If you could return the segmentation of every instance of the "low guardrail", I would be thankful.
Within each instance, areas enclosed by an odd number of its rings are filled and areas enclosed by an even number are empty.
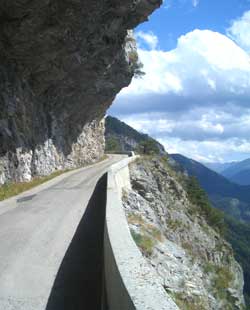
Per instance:
[[[130,182],[128,164],[135,160],[137,156],[133,156],[125,159],[113,165],[108,172],[107,191],[106,217],[104,235],[104,270],[106,297],[109,310],[177,310],[179,309],[163,288],[154,269],[149,265],[137,247],[130,233],[126,217],[122,205],[122,187],[131,187]]]

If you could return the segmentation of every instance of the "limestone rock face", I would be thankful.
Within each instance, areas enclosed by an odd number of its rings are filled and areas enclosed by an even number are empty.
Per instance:
[[[161,4],[161,0],[51,0],[40,1],[16,0],[10,1],[0,0],[0,175],[0,184],[10,180],[22,181],[29,180],[34,175],[46,174],[56,169],[67,167],[76,167],[84,163],[91,162],[102,156],[104,147],[103,135],[104,131],[102,122],[105,112],[121,89],[129,84],[136,68],[135,60],[136,50],[128,31],[143,21]]]
[[[212,228],[208,225],[203,215],[196,211],[196,206],[192,205],[180,180],[183,176],[177,174],[159,160],[147,160],[145,158],[130,165],[132,189],[124,191],[123,202],[133,236],[148,261],[156,270],[164,288],[174,299],[180,309],[205,310],[244,309],[243,286],[244,282],[242,269],[234,258],[231,246]]]

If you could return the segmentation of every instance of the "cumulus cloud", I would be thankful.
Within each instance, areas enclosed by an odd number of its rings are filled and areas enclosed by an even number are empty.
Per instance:
[[[135,33],[135,36],[138,42],[139,47],[144,44],[151,50],[157,49],[156,48],[158,44],[158,38],[152,31],[148,32],[139,31]]]
[[[194,159],[198,161],[209,162],[230,162],[236,160],[234,159],[241,160],[249,156],[250,150],[250,143],[248,140],[235,138],[222,141],[207,140],[198,142],[195,140],[184,141],[179,138],[172,138],[170,137],[166,139],[158,139],[165,147],[170,153],[180,153],[186,156]]]
[[[139,56],[144,65],[143,71],[147,74],[141,79],[135,79],[130,86],[122,90],[116,101],[122,103],[118,108],[122,109],[122,105],[131,113],[134,107],[136,113],[136,105],[141,110],[144,106],[146,110],[161,110],[166,111],[183,109],[182,110],[192,109],[196,106],[204,106],[211,105],[222,106],[231,105],[235,102],[243,106],[249,104],[250,92],[250,56],[230,39],[221,34],[207,30],[195,30],[181,37],[180,36],[176,49],[168,52],[157,50],[150,51],[139,49]]]
[[[247,51],[250,52],[250,31],[249,33],[250,25],[250,11],[248,11],[243,14],[243,16],[238,19],[234,21],[233,21],[231,26],[227,31],[228,36],[234,40],[237,44]]]
[[[180,137],[184,141],[193,140],[200,141],[209,140],[207,139],[222,141],[235,137],[236,133],[239,139],[243,139],[248,138],[250,130],[250,109],[244,115],[238,116],[221,111],[209,110],[202,110],[198,109],[181,115],[173,115],[165,113],[146,113],[137,115],[123,116],[123,120],[131,125],[140,131],[147,133],[159,138],[172,137],[176,138]]]
[[[180,153],[188,157],[201,161],[211,162],[218,161],[231,161],[237,159],[243,159],[249,155],[250,151],[250,141],[244,137],[244,135],[238,137],[226,136],[222,139],[216,138],[212,135],[206,135],[202,136],[209,127],[217,134],[223,131],[223,130],[219,123],[216,124],[215,118],[210,121],[206,120],[202,124],[203,115],[200,119],[197,115],[196,119],[186,119],[185,124],[180,119],[179,124],[175,121],[164,118],[157,118],[157,115],[144,115],[140,115],[139,119],[133,116],[123,118],[123,120],[131,126],[140,131],[151,135],[159,140],[165,147],[169,153]],[[226,116],[227,121],[229,124],[233,116]],[[187,132],[188,137],[186,140],[181,133]],[[247,132],[249,132],[249,122],[248,124],[248,128],[245,128],[245,136],[247,136]],[[222,114],[217,121],[219,122],[223,118]],[[239,120],[238,124],[234,124],[237,126],[242,122]]]
[[[215,157],[219,160],[230,156],[250,153],[250,55],[230,38],[219,33],[208,30],[195,30],[178,38],[177,48],[170,51],[139,49],[139,56],[144,65],[143,71],[147,74],[141,79],[135,79],[129,87],[124,89],[117,98],[111,112],[141,131],[146,132],[161,140],[169,152],[179,152],[197,159],[205,158],[209,160]]]

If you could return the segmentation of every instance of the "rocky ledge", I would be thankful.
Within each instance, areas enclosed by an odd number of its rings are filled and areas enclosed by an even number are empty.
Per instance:
[[[234,258],[232,248],[215,229],[210,226],[198,206],[191,203],[183,182],[186,177],[175,172],[167,162],[156,158],[144,158],[130,165],[132,190],[125,190],[123,194],[123,203],[127,216],[132,235],[147,260],[156,270],[163,286],[168,294],[173,297],[180,310],[229,310],[244,309],[243,284],[243,274],[240,266]]]
[[[132,77],[137,68],[137,56],[135,42],[128,31],[144,21],[161,4],[162,0],[44,0],[18,0],[8,1],[0,0],[0,163],[0,184],[10,181],[28,181],[35,175],[43,175],[59,169],[75,167],[96,160],[102,156],[104,148],[104,129],[102,120],[106,111],[119,91],[130,83]]]

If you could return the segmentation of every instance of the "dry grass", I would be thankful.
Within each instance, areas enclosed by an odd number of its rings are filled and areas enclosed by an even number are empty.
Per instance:
[[[146,222],[142,219],[141,215],[135,213],[131,213],[126,217],[128,218],[128,222],[131,224],[139,225],[143,226],[145,223]]]
[[[154,239],[159,240],[157,241],[161,242],[163,241],[163,237],[161,231],[154,226],[150,224],[145,224],[144,227],[147,232],[151,235],[152,235]]]
[[[180,292],[179,293],[175,292],[172,292],[174,293],[170,293],[175,302],[179,307],[180,309],[185,310],[205,310],[208,308],[202,303],[204,302],[201,297],[194,296],[190,297],[191,296],[187,297],[184,293]]]
[[[68,171],[69,170],[64,170],[60,171],[57,171],[47,176],[34,178],[32,181],[28,182],[12,183],[6,184],[0,187],[0,201],[4,200],[11,197],[33,188],[50,180]]]
[[[161,231],[158,229],[153,225],[145,222],[141,215],[134,213],[130,213],[127,218],[129,223],[132,224],[140,226],[142,232],[146,234],[160,242],[162,242],[163,238]]]
[[[133,238],[137,245],[141,250],[144,254],[146,256],[151,256],[153,252],[153,250],[155,243],[153,239],[152,239],[148,236],[134,232],[132,229],[131,232]]]

